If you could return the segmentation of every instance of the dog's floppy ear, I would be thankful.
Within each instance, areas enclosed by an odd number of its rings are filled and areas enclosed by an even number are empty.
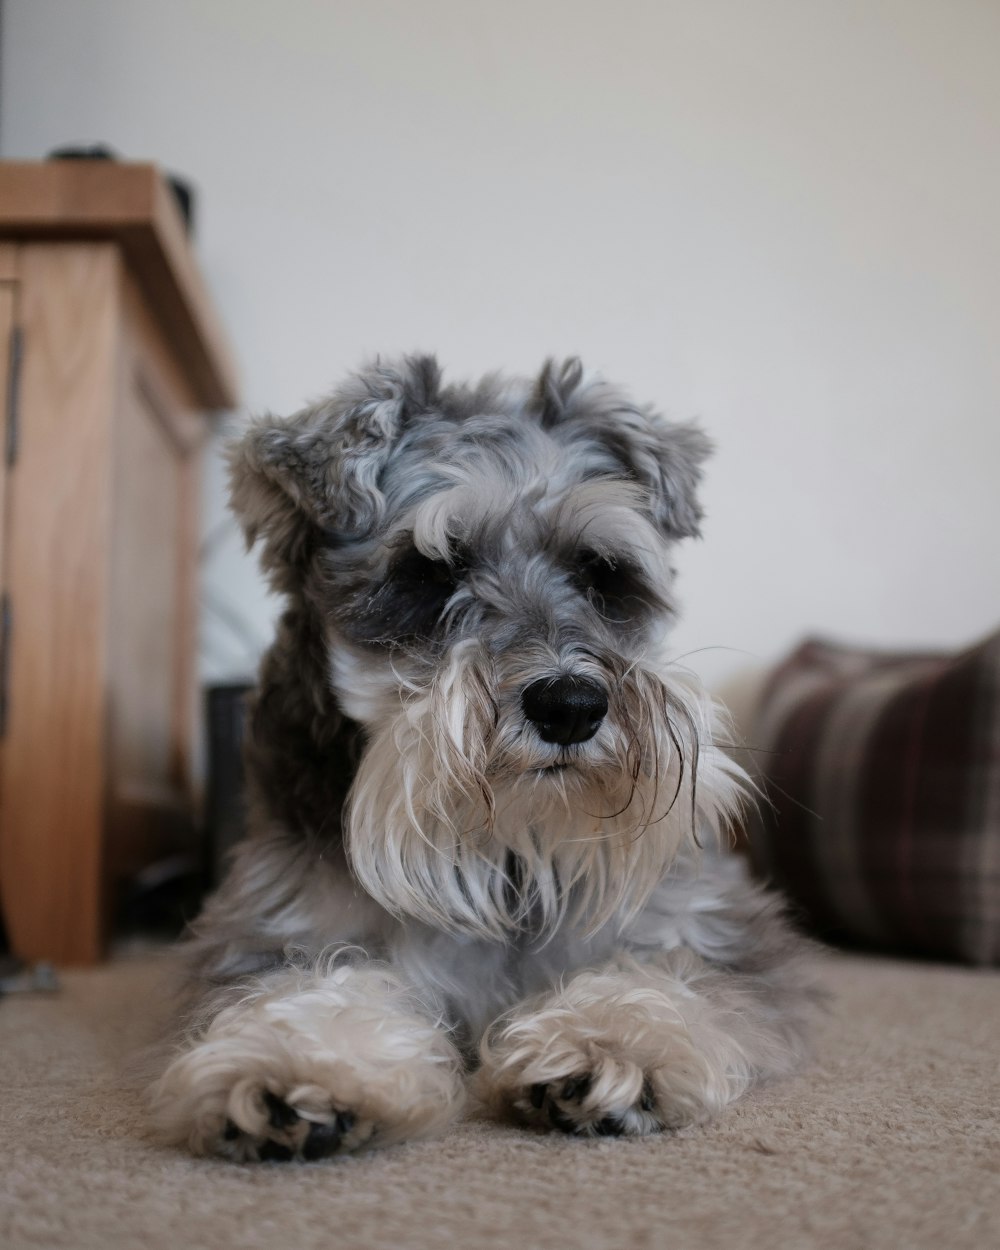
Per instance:
[[[547,360],[536,384],[534,406],[545,429],[563,425],[571,433],[574,426],[585,436],[601,442],[628,475],[649,491],[653,519],[669,538],[698,536],[702,514],[697,495],[704,460],[712,452],[712,443],[694,422],[671,423],[650,408],[639,408],[621,390],[597,377],[586,377],[580,360],[572,356],[564,361]]]
[[[263,567],[281,580],[282,571],[300,564],[313,549],[317,535],[336,540],[365,534],[379,522],[383,503],[379,477],[410,419],[436,406],[440,385],[440,371],[434,357],[426,356],[376,363],[356,373],[334,395],[286,419],[267,416],[254,421],[229,450],[230,503],[244,529],[248,546],[261,539]]]

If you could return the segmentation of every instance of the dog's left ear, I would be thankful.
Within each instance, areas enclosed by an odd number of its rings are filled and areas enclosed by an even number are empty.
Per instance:
[[[440,392],[440,370],[434,357],[422,356],[387,362],[378,361],[354,375],[329,398],[286,419],[266,417],[256,420],[229,450],[230,503],[243,526],[249,547],[259,539],[262,545],[262,564],[280,586],[284,571],[301,563],[314,546],[318,534],[326,541],[357,537],[371,530],[378,523],[384,503],[379,478],[403,432],[414,417],[435,407]]]
[[[623,391],[599,378],[585,375],[581,362],[576,357],[560,362],[549,360],[542,370],[535,390],[535,404],[541,423],[547,428],[564,425],[571,430],[574,424],[585,437],[601,442],[628,475],[649,491],[653,520],[668,537],[676,539],[699,536],[702,514],[697,495],[703,463],[714,448],[709,439],[695,422],[670,422],[648,407],[637,407]]]

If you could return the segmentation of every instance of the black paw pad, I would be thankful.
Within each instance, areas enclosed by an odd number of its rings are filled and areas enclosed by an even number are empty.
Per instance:
[[[343,1138],[356,1124],[356,1116],[348,1111],[336,1113],[333,1120],[327,1123],[315,1123],[311,1124],[306,1138],[301,1147],[303,1159],[312,1161],[327,1157],[335,1153],[339,1150]]]
[[[564,1112],[555,1103],[550,1103],[548,1109],[548,1117],[550,1122],[553,1127],[565,1133],[574,1134],[578,1134],[580,1130],[579,1126]]]
[[[298,1113],[281,1098],[266,1089],[263,1094],[263,1099],[268,1115],[268,1122],[272,1128],[280,1130],[290,1127],[298,1122],[299,1118]]]
[[[282,1144],[269,1140],[258,1147],[258,1156],[261,1161],[287,1162],[292,1160],[294,1156],[292,1149]]]
[[[311,1125],[306,1138],[302,1145],[302,1155],[305,1160],[312,1161],[327,1157],[338,1150],[342,1139],[342,1132],[338,1122],[339,1117],[330,1122],[321,1124],[315,1123]]]
[[[560,1092],[560,1096],[563,1101],[582,1101],[589,1093],[592,1083],[592,1077],[588,1072],[584,1074],[568,1078],[564,1083]]]

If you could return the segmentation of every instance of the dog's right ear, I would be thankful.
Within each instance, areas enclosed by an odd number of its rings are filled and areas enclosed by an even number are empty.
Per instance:
[[[401,435],[413,417],[436,407],[440,389],[440,371],[433,356],[408,357],[398,362],[377,362],[354,375],[329,398],[286,419],[267,417],[257,419],[229,449],[230,504],[243,527],[248,547],[261,540],[261,564],[279,587],[284,585],[285,574],[301,565],[314,548],[318,536],[343,540],[362,536],[378,525],[384,501],[379,485],[381,474]]]

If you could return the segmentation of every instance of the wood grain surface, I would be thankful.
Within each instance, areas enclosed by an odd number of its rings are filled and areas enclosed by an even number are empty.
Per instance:
[[[67,246],[56,243],[22,249],[19,318],[30,347],[23,359],[21,383],[22,429],[17,463],[8,480],[7,585],[14,611],[7,736],[1,761],[0,882],[4,915],[16,951],[24,957],[86,963],[100,957],[104,895],[103,834],[106,778],[105,763],[111,506],[112,439],[121,275],[118,249],[111,242]]]

